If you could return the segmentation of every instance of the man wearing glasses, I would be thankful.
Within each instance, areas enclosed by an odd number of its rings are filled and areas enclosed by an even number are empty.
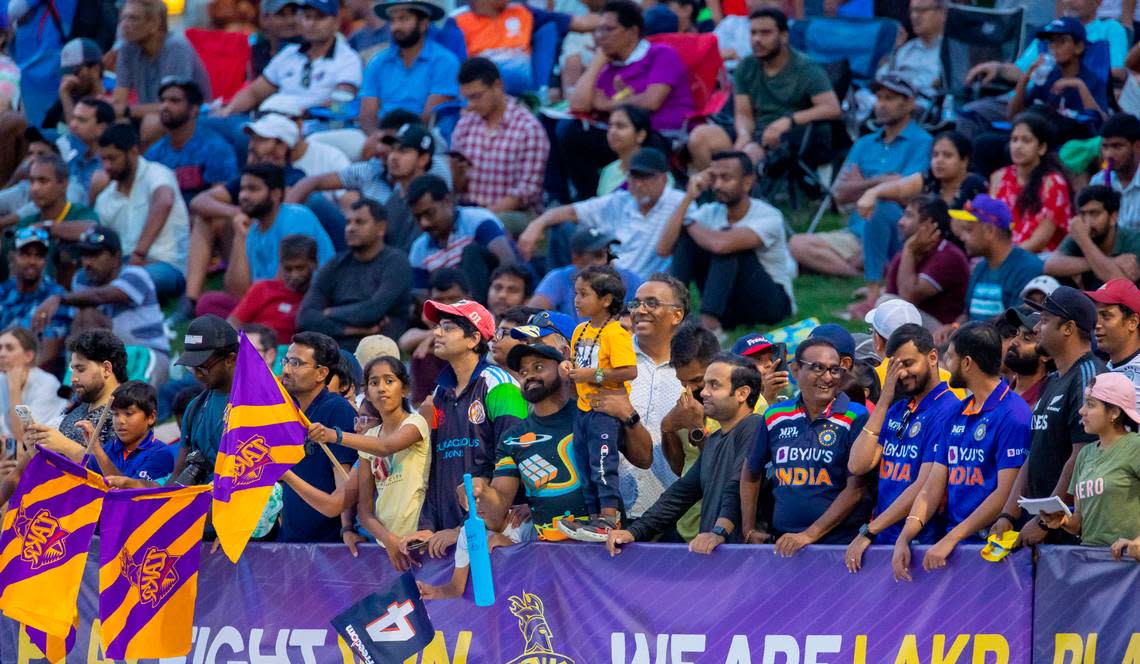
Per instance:
[[[797,346],[792,370],[801,392],[797,399],[776,404],[768,409],[741,474],[742,527],[745,543],[764,543],[775,541],[777,555],[791,556],[808,544],[837,544],[850,542],[866,519],[866,511],[861,506],[866,490],[863,478],[848,471],[848,457],[856,437],[865,427],[869,415],[865,407],[851,401],[841,389],[846,373],[835,345],[828,339],[813,336]],[[761,481],[773,483],[774,506],[770,534],[757,528],[757,508]]]
[[[863,525],[848,547],[845,564],[849,572],[860,570],[863,553],[875,541],[886,544],[895,542],[917,494],[929,474],[935,455],[935,441],[949,430],[947,419],[961,411],[961,402],[939,376],[939,357],[931,333],[918,324],[904,324],[892,333],[886,343],[886,355],[890,358],[878,403],[851,448],[848,470],[856,475],[864,475],[878,469],[878,496],[874,519]],[[940,534],[935,523],[926,523],[916,537],[921,544],[932,544]]]

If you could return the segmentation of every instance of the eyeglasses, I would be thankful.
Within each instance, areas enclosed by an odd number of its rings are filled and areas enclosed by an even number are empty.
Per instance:
[[[315,363],[311,363],[298,359],[300,358],[286,356],[282,361],[283,365],[295,369],[304,366],[311,366],[315,367],[320,366]]]
[[[205,362],[197,366],[192,368],[193,372],[207,373],[211,370],[224,359],[224,356],[219,354],[214,354]]]
[[[437,327],[445,333],[450,333],[456,331],[461,331],[462,329],[458,324],[453,321],[449,320],[443,320],[438,323]]]
[[[654,297],[650,297],[645,299],[633,299],[628,304],[628,308],[631,312],[641,308],[643,306],[650,311],[654,311],[661,307],[671,307],[681,309],[681,305],[670,303],[664,303]]]
[[[510,329],[508,328],[500,327],[496,329],[493,339],[497,341],[501,340],[508,335]]]
[[[819,377],[826,373],[835,378],[840,378],[846,373],[846,369],[839,365],[828,366],[820,363],[800,360],[798,363],[802,368],[811,372],[814,376]]]

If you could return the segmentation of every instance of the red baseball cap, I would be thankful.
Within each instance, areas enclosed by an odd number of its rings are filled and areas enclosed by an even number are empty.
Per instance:
[[[1134,283],[1125,278],[1116,278],[1107,282],[1095,291],[1085,291],[1086,295],[1096,303],[1112,305],[1122,305],[1136,312],[1140,312],[1140,291]]]
[[[482,341],[489,341],[495,336],[496,326],[493,314],[482,305],[475,301],[461,300],[452,305],[441,303],[436,301],[428,300],[423,306],[423,317],[427,322],[434,324],[438,323],[441,314],[450,315],[467,319],[473,324],[482,337]]]

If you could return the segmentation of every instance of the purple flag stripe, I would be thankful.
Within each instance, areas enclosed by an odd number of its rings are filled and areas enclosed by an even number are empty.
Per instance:
[[[246,336],[242,333],[230,399],[231,405],[274,405],[287,403],[271,372]]]
[[[256,436],[262,437],[268,445],[289,444],[299,444],[303,442],[308,431],[301,423],[295,422],[282,422],[255,427],[243,427],[227,431],[223,434],[219,447],[225,451],[235,450],[242,443]]]

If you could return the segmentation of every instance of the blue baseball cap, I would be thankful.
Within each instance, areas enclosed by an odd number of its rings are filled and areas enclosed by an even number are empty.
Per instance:
[[[303,0],[302,6],[314,8],[327,16],[338,16],[340,7],[338,0]]]
[[[28,245],[37,243],[42,245],[46,248],[50,247],[50,238],[48,232],[40,228],[34,226],[30,226],[18,230],[15,235],[15,248],[18,250]]]
[[[965,221],[985,223],[1004,230],[1009,230],[1012,224],[1012,217],[1009,207],[1002,201],[985,194],[978,194],[970,201],[965,204],[962,209],[949,211],[949,216],[954,219]]]
[[[731,352],[736,355],[744,356],[748,356],[773,348],[774,344],[764,336],[758,333],[749,333],[739,338],[731,348]]]
[[[572,316],[556,311],[541,311],[532,316],[526,325],[516,327],[509,332],[513,339],[524,341],[534,340],[552,334],[559,334],[569,342],[572,338],[577,322]]]
[[[1056,35],[1068,35],[1072,37],[1075,42],[1084,43],[1087,37],[1084,25],[1077,18],[1066,16],[1054,19],[1037,31],[1036,36],[1040,39],[1047,39],[1051,36]]]
[[[825,324],[816,327],[809,336],[809,338],[819,338],[827,340],[834,346],[841,357],[845,356],[854,358],[855,354],[855,343],[854,338],[850,332],[838,324]]]

